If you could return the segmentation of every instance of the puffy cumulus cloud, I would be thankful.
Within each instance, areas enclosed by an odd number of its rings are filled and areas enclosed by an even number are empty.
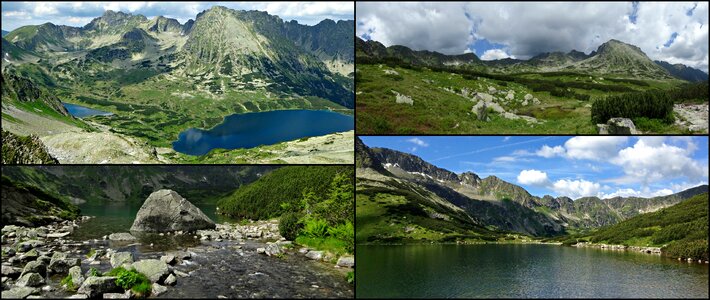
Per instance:
[[[648,198],[660,196],[664,196],[669,195],[674,193],[674,191],[670,189],[666,188],[661,189],[653,191],[647,189],[644,191],[638,191],[631,188],[623,188],[609,194],[601,193],[599,194],[599,198],[604,199],[608,198],[621,197],[639,197]]]
[[[573,159],[602,160],[607,160],[616,156],[618,150],[628,139],[628,137],[604,136],[578,136],[571,138],[565,142],[564,146],[566,150],[566,157]]]
[[[554,182],[551,187],[555,192],[559,196],[565,196],[569,197],[573,199],[577,199],[583,197],[598,196],[602,188],[599,183],[589,181],[581,179],[577,180],[570,180],[562,179]]]
[[[547,158],[551,158],[557,156],[562,156],[564,155],[566,151],[565,151],[564,147],[560,146],[551,147],[546,145],[543,145],[539,150],[534,153],[538,156],[539,156]]]
[[[596,49],[603,43],[611,39],[615,39],[638,46],[652,59],[685,64],[708,72],[708,2],[638,2],[635,18],[631,17],[635,6],[630,2],[538,2],[530,3],[473,2],[469,3],[357,3],[358,17],[358,36],[372,30],[375,34],[370,36],[386,45],[401,44],[419,50],[425,49],[451,54],[461,54],[476,40],[481,39],[508,47],[506,54],[523,59],[545,52],[578,50],[588,53]],[[671,45],[664,47],[673,33],[678,34]],[[692,15],[686,14],[695,6]]]
[[[429,145],[429,144],[422,140],[418,138],[411,138],[406,141],[417,145],[423,147],[428,147]]]
[[[239,10],[261,10],[280,17],[285,20],[296,20],[300,23],[314,25],[326,18],[337,20],[344,19],[352,20],[354,16],[354,6],[352,2],[216,2],[182,2],[178,4],[169,2],[156,2],[135,1],[131,2],[2,2],[2,22],[4,30],[12,30],[25,25],[34,25],[49,22],[57,24],[77,26],[79,21],[90,20],[103,14],[105,10],[111,10],[144,15],[150,18],[157,16],[163,16],[177,19],[183,23],[190,19],[194,19],[198,13],[216,5],[220,5]]]
[[[546,173],[538,170],[530,169],[532,170],[525,170],[521,171],[517,177],[518,183],[526,185],[543,186],[549,186],[550,182]]]
[[[495,60],[507,58],[515,58],[514,56],[510,56],[505,50],[501,49],[489,49],[484,52],[484,54],[479,58],[482,60]]]
[[[669,145],[664,142],[659,143],[655,140],[643,139],[639,139],[632,147],[628,147],[619,151],[617,156],[611,160],[611,163],[621,166],[624,172],[629,178],[639,180],[646,184],[662,180],[666,180],[679,177],[683,177],[691,179],[702,178],[708,179],[708,166],[699,162],[690,157],[691,152],[686,149],[673,145]]]
[[[357,12],[357,21],[356,34],[361,37],[366,34],[372,39],[380,42],[387,46],[398,45],[403,45],[416,50],[428,50],[441,52],[447,54],[462,54],[474,40],[471,31],[473,25],[472,21],[466,17],[463,3],[429,3],[425,2],[407,3],[377,3],[357,2],[356,6]]]

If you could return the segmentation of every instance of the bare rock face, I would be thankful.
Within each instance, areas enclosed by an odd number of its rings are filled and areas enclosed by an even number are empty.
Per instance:
[[[141,232],[160,232],[183,231],[190,232],[205,229],[214,229],[216,226],[214,222],[205,215],[202,211],[175,192],[175,191],[164,189],[152,193],[146,200],[138,212],[130,231]]]
[[[636,130],[635,126],[632,120],[625,118],[613,118],[608,120],[606,126],[599,126],[605,124],[599,124],[597,125],[599,129],[599,134],[614,134],[631,135],[640,134],[640,132]]]

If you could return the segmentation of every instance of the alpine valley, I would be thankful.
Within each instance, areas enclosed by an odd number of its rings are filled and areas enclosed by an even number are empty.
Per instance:
[[[708,132],[708,73],[683,65],[651,60],[639,47],[613,39],[598,45],[597,49],[589,53],[577,51],[540,53],[527,60],[509,58],[483,61],[474,53],[450,55],[425,50],[417,51],[401,45],[386,46],[374,40],[364,40],[356,37],[357,131],[364,134],[426,133],[439,134],[554,134],[623,134],[668,133],[704,134]]]
[[[108,10],[81,28],[47,23],[20,27],[2,34],[2,115],[3,139],[13,140],[11,144],[3,144],[3,162],[37,163],[212,163],[353,163],[353,130],[352,119],[354,104],[354,21],[325,19],[313,26],[288,21],[261,11],[242,11],[214,5],[183,24],[174,19],[160,16],[150,19],[142,15]],[[322,127],[303,135],[293,136],[249,146],[210,146],[201,154],[193,155],[173,149],[172,144],[184,135],[196,140],[195,131],[200,136],[220,135],[228,116],[247,117],[252,113],[287,111],[297,114],[303,110],[323,112],[324,121],[310,122]],[[346,120],[343,127],[327,127],[332,117]],[[276,126],[291,126],[290,119],[268,120]]]
[[[369,148],[358,137],[356,141],[357,193],[356,204],[357,228],[356,235],[358,244],[421,243],[552,242],[563,242],[568,245],[591,241],[602,243],[611,241],[628,246],[645,246],[664,247],[698,241],[706,246],[691,256],[678,255],[672,256],[707,260],[707,214],[708,186],[702,185],[669,195],[650,198],[630,197],[617,197],[602,199],[595,197],[572,199],[568,197],[534,196],[523,188],[494,176],[482,178],[472,172],[457,174],[429,163],[414,155],[385,148]],[[685,205],[687,199],[694,199],[699,209],[675,210],[674,215],[687,215],[687,218],[679,218],[660,224],[640,226],[638,233],[631,229],[615,230],[614,227],[653,213]],[[671,238],[659,238],[668,234],[664,227],[671,225],[684,229]],[[698,226],[691,226],[689,222],[698,222]]]

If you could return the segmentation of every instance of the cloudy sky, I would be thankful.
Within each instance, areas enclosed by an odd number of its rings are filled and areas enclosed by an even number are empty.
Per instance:
[[[314,25],[326,18],[335,20],[354,19],[354,6],[352,2],[222,2],[83,2],[2,2],[2,30],[10,31],[25,25],[34,25],[49,22],[60,25],[82,26],[88,23],[94,18],[101,16],[105,10],[111,10],[144,15],[149,18],[161,15],[167,17],[174,18],[183,23],[190,19],[194,19],[198,13],[215,5],[225,6],[233,9],[266,11],[271,14],[279,16],[286,21],[295,20],[302,24]]]
[[[365,39],[374,39],[388,46],[399,44],[418,50],[432,50],[448,54],[475,53],[484,60],[498,59],[508,57],[527,59],[543,52],[560,51],[567,52],[573,49],[589,53],[611,38],[639,46],[650,58],[675,63],[682,63],[708,72],[708,2],[676,2],[670,3],[648,2],[580,3],[576,2],[560,3],[543,2],[535,3],[460,2],[450,3],[373,3],[357,2],[357,35]]]
[[[596,196],[603,198],[618,196],[636,196],[647,197],[671,194],[708,182],[708,137],[613,137],[583,136],[579,137],[539,136],[517,136],[509,137],[499,136],[465,137],[439,136],[409,137],[388,136],[384,137],[361,137],[364,143],[371,147],[384,147],[414,154],[437,166],[458,173],[470,170],[482,177],[494,175],[525,188],[533,195],[540,196],[547,194],[555,196],[568,196],[574,199],[585,196]]]

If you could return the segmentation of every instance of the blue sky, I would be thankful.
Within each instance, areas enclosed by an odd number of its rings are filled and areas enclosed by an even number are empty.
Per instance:
[[[522,186],[534,195],[568,196],[574,199],[584,196],[598,196],[603,198],[615,196],[635,196],[650,197],[678,192],[708,182],[708,137],[616,137],[522,136],[488,136],[466,137],[434,136],[405,137],[397,136],[362,136],[363,143],[371,147],[383,147],[414,154],[439,167],[458,173],[470,170],[482,177],[493,175]]]
[[[708,2],[447,2],[357,2],[357,19],[356,34],[362,38],[377,40],[386,46],[403,45],[418,50],[436,51],[447,54],[476,53],[482,60],[492,60],[506,58],[528,59],[541,53],[558,51],[567,52],[574,50],[590,53],[608,40],[615,39],[638,46],[652,59],[684,64],[708,72]]]
[[[219,5],[241,10],[255,10],[266,11],[271,14],[279,16],[286,21],[295,20],[302,24],[314,25],[326,18],[337,20],[354,20],[354,6],[352,1],[348,2],[143,2],[138,2],[2,2],[2,30],[10,31],[25,25],[35,25],[49,22],[59,25],[67,25],[80,27],[90,22],[93,18],[101,16],[105,10],[123,11],[127,13],[142,14],[149,18],[161,15],[167,17],[174,18],[183,23],[190,19],[194,19],[198,13],[215,5]]]

